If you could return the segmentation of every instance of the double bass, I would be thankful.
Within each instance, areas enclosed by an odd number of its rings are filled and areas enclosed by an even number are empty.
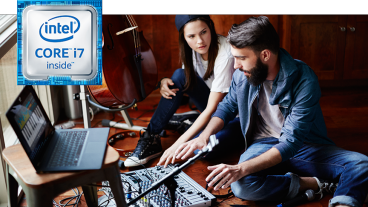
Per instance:
[[[157,81],[157,67],[154,55],[147,41],[143,36],[143,32],[138,30],[138,26],[133,17],[129,15],[103,15],[102,28],[104,42],[102,58],[103,74],[101,86],[97,85],[91,85],[87,87],[91,95],[98,104],[111,109],[117,108],[127,104],[131,106],[140,101],[144,100],[155,88]]]

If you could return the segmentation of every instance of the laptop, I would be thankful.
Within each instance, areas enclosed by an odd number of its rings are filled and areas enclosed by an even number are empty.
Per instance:
[[[109,128],[72,129],[61,129],[55,130],[50,121],[41,103],[32,86],[25,86],[7,112],[6,115],[20,142],[33,165],[37,173],[62,171],[92,170],[101,168],[104,158],[107,142],[109,132]]]

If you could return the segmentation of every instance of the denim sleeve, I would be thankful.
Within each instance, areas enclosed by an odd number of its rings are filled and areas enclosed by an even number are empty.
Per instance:
[[[218,105],[216,110],[212,117],[217,117],[221,118],[224,122],[224,126],[226,126],[228,122],[234,119],[238,113],[238,107],[236,89],[236,85],[235,76],[234,74],[230,87],[229,92]]]
[[[321,94],[319,86],[318,81],[311,81],[313,82],[302,83],[299,87],[300,89],[296,91],[293,102],[290,109],[290,114],[286,117],[285,121],[284,126],[281,131],[280,143],[274,146],[274,147],[278,149],[282,157],[282,161],[288,160],[290,158],[294,156],[303,144],[306,137],[309,133],[314,121],[316,117],[316,113],[319,107],[319,101]]]

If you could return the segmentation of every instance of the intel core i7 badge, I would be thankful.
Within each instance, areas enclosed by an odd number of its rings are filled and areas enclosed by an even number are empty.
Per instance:
[[[101,58],[98,37],[98,25],[97,20],[98,14],[96,10],[93,6],[83,5],[31,5],[24,8],[22,15],[22,38],[21,71],[24,79],[23,84],[62,85],[99,85],[103,80],[99,81],[98,73],[102,71],[100,67]],[[22,84],[18,76],[18,84]],[[17,54],[19,59],[20,53]],[[20,68],[18,66],[18,73]]]

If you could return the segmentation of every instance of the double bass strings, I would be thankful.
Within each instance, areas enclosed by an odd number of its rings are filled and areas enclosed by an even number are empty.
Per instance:
[[[126,15],[127,18],[131,27],[134,27],[133,33],[135,49],[136,51],[136,55],[137,55],[141,54],[140,39],[139,37],[138,26],[134,19],[131,15]]]

